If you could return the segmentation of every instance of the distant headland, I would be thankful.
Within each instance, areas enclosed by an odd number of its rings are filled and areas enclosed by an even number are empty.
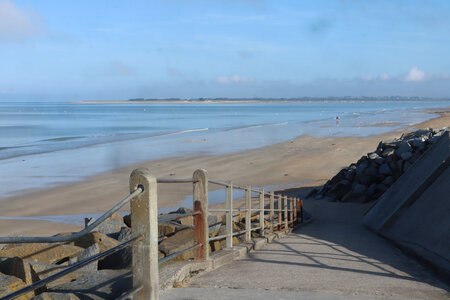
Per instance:
[[[419,97],[415,96],[380,96],[376,97],[372,96],[350,96],[336,97],[305,97],[283,98],[262,97],[242,98],[232,98],[222,97],[210,98],[206,97],[194,98],[131,98],[127,100],[85,100],[78,103],[94,104],[109,103],[288,103],[297,102],[301,103],[308,102],[354,102],[377,101],[448,101],[450,98]]]

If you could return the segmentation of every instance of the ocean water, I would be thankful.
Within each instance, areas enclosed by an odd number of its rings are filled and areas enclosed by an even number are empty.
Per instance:
[[[140,161],[185,155],[207,155],[228,153],[257,148],[285,141],[303,134],[319,137],[328,136],[364,136],[386,132],[427,120],[434,116],[423,112],[428,109],[450,106],[450,101],[406,102],[379,101],[375,102],[320,102],[298,103],[247,103],[225,104],[218,103],[116,104],[47,103],[0,103],[0,198],[14,195],[30,189],[44,188],[81,180],[86,177],[108,171]],[[385,126],[373,126],[380,123]]]

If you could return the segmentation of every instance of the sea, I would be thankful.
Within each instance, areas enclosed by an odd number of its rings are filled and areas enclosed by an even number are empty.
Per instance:
[[[450,106],[450,101],[431,101],[320,101],[289,103],[105,103],[97,104],[53,102],[0,102],[0,199],[32,190],[52,187],[83,180],[87,177],[116,169],[131,164],[154,159],[183,156],[215,155],[247,150],[283,142],[304,134],[320,137],[366,136],[401,129],[436,116],[426,112],[438,108]]]

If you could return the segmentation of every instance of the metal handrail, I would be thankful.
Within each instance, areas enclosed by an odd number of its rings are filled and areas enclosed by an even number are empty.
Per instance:
[[[84,260],[80,261],[57,273],[36,282],[32,284],[14,292],[1,299],[4,300],[8,300],[13,299],[19,296],[39,288],[68,274],[76,270],[81,268],[86,265],[97,260],[114,253],[128,246],[133,242],[137,240],[142,238],[142,236],[137,236],[127,241],[105,251],[89,257]]]
[[[0,243],[48,243],[69,242],[77,239],[86,234],[90,232],[94,229],[113,214],[116,212],[126,204],[133,198],[143,192],[143,188],[139,187],[131,193],[126,197],[105,213],[91,224],[82,230],[76,233],[70,235],[64,236],[37,237],[0,237]]]

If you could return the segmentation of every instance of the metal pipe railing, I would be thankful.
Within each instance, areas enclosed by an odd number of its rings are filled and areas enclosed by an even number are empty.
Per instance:
[[[82,230],[76,233],[70,235],[64,236],[37,237],[0,237],[0,243],[48,243],[69,242],[77,239],[90,232],[98,226],[104,221],[130,201],[133,198],[143,192],[142,187],[138,187],[126,197],[114,206],[91,224]]]
[[[93,262],[116,252],[128,246],[133,242],[143,237],[138,237],[131,238],[131,239],[116,246],[105,251],[87,258],[72,265],[57,273],[40,280],[32,284],[14,292],[9,294],[1,299],[3,300],[8,300],[13,299],[32,291],[44,286],[49,283],[58,279]]]
[[[226,238],[226,247],[233,248],[233,237],[244,234],[247,242],[251,242],[251,232],[259,230],[261,237],[266,234],[265,229],[272,233],[274,227],[286,229],[297,220],[297,214],[300,214],[300,220],[303,220],[302,213],[303,202],[299,199],[290,197],[288,206],[288,197],[277,193],[253,189],[249,186],[245,187],[226,182],[208,179],[206,171],[201,169],[195,171],[191,179],[157,179],[151,175],[147,169],[135,169],[130,176],[130,194],[90,225],[78,232],[67,236],[37,237],[0,237],[0,243],[42,243],[67,242],[72,241],[90,232],[130,201],[132,239],[108,250],[77,263],[62,271],[37,282],[21,290],[11,294],[11,299],[40,287],[87,264],[117,251],[136,241],[133,250],[132,268],[133,274],[133,289],[121,297],[132,294],[139,299],[158,299],[159,281],[159,265],[185,252],[194,251],[196,260],[209,260],[209,242]],[[179,219],[188,216],[194,216],[194,245],[158,260],[158,222]],[[159,217],[157,213],[157,183],[193,183],[193,212]],[[226,188],[226,208],[208,208],[208,183],[220,185]],[[226,234],[209,238],[209,231],[208,216],[209,212],[223,212],[227,215],[225,224]],[[245,190],[245,207],[233,208],[233,189]],[[233,232],[233,218],[237,216],[232,212],[245,212],[245,229]],[[252,193],[256,193],[258,197],[258,208],[252,208]],[[258,216],[259,226],[252,227],[251,216]],[[278,206],[275,210],[275,200]]]

